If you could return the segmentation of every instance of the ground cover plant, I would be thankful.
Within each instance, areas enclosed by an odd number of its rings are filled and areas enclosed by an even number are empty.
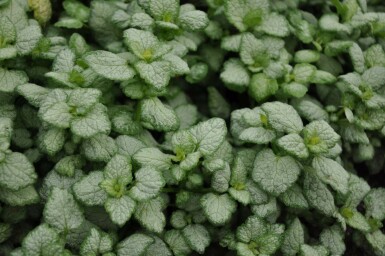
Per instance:
[[[62,256],[77,255],[130,256],[213,255],[268,256],[385,255],[385,140],[385,3],[380,0],[200,0],[193,1],[163,0],[63,0],[0,0],[0,255],[23,256]]]

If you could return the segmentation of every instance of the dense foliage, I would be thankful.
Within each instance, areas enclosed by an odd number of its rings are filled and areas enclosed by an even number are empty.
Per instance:
[[[262,255],[307,256],[347,255],[385,255],[385,172],[385,3],[380,0],[214,0],[187,1],[171,0],[64,0],[0,0],[0,255],[23,256],[67,256],[72,255],[107,256],[235,255],[246,256]]]

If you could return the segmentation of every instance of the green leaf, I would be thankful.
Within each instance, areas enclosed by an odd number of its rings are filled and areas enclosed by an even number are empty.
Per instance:
[[[345,195],[348,191],[348,186],[349,174],[340,164],[333,160],[322,156],[318,156],[313,158],[312,163],[312,167],[314,168],[317,175],[323,182],[330,185],[333,189]]]
[[[385,67],[375,66],[365,71],[362,76],[362,80],[369,85],[372,89],[376,91],[380,89],[385,82],[385,77],[384,73],[385,71]]]
[[[49,92],[49,93],[42,102],[40,106],[39,113],[40,118],[50,124],[59,128],[67,128],[69,127],[72,116],[70,112],[70,108],[67,104],[66,101],[70,91],[69,90],[55,89]]]
[[[344,241],[344,234],[340,227],[336,225],[331,226],[331,227],[324,229],[320,235],[320,240],[323,245],[334,255],[342,255],[345,253],[346,247]]]
[[[64,102],[59,102],[55,104],[54,104],[44,112],[42,112],[42,110],[47,108],[41,108],[39,112],[41,119],[55,127],[64,129],[70,127],[70,123],[72,119],[72,115],[70,113],[70,107]]]
[[[190,72],[186,77],[186,81],[189,83],[193,84],[201,82],[207,77],[209,71],[209,67],[208,64],[201,62],[197,62],[190,67]]]
[[[268,103],[264,103],[261,107],[263,111],[267,114],[268,121],[272,128],[279,132],[292,133],[299,133],[303,128],[303,124],[301,118],[293,107],[287,104],[279,102],[270,102]]]
[[[146,256],[156,255],[163,256],[171,256],[173,255],[170,249],[169,248],[162,239],[156,236],[153,236],[154,240],[155,238],[155,243],[151,244],[147,249],[145,255]]]
[[[106,253],[113,250],[113,241],[111,237],[107,234],[103,232],[101,232],[94,228],[93,227],[90,231],[89,235],[85,238],[81,245],[80,252],[83,255],[96,255]]]
[[[13,230],[12,226],[10,224],[4,223],[0,223],[0,242],[3,243],[3,242],[8,240],[12,234]]]
[[[229,187],[229,183],[231,174],[231,171],[229,166],[228,163],[224,162],[223,160],[219,160],[219,161],[224,164],[219,164],[218,168],[215,166],[217,161],[213,160],[214,164],[214,168],[210,168],[210,162],[207,166],[209,170],[214,172],[212,176],[211,182],[211,186],[216,192],[223,193],[227,191]]]
[[[210,236],[207,230],[204,226],[197,224],[191,224],[184,228],[182,231],[183,236],[186,240],[191,249],[199,253],[199,254],[203,254],[207,246],[208,247],[210,243]]]
[[[308,150],[305,144],[304,145],[304,140],[297,134],[289,134],[284,136],[277,140],[277,145],[283,149],[283,150],[292,155],[299,158],[304,159],[308,158],[309,154]]]
[[[239,136],[239,139],[244,142],[248,143],[263,144],[267,144],[269,143],[276,138],[276,134],[273,130],[262,128],[264,127],[251,127],[242,131]]]
[[[207,158],[208,160],[219,159],[220,159],[228,163],[231,163],[233,160],[233,150],[232,146],[228,141],[224,141],[214,153],[208,157]]]
[[[251,208],[252,213],[256,216],[258,216],[264,219],[274,219],[278,217],[276,217],[279,213],[279,207],[276,198],[272,197],[265,203],[260,205],[252,205]]]
[[[187,218],[187,213],[181,210],[176,210],[178,211],[173,212],[170,219],[170,223],[172,226],[173,227],[177,229],[181,229],[188,225]]]
[[[95,136],[84,141],[83,142],[81,147],[83,152],[87,159],[94,161],[102,161],[106,162],[110,160],[115,154],[117,151],[117,147],[115,141],[110,137],[104,134],[97,134]]]
[[[117,256],[139,256],[144,255],[145,252],[148,247],[153,243],[154,243],[154,239],[148,235],[142,234],[138,233],[140,234],[134,234],[128,237],[122,241],[117,245]]]
[[[26,187],[33,184],[37,180],[37,175],[35,172],[34,166],[29,162],[25,155],[15,152],[6,153],[4,157],[0,162],[0,185],[11,190],[18,190]]]
[[[113,23],[111,18],[115,12],[120,9],[112,2],[96,1],[91,3],[91,12],[88,24],[95,34],[97,34],[96,41],[102,45],[108,47],[114,44],[118,41],[121,41],[121,30]]]
[[[164,171],[170,169],[172,165],[172,156],[167,154],[165,154],[157,148],[142,148],[135,153],[133,157],[134,161],[136,162],[141,166],[150,166],[160,171]]]
[[[303,131],[305,143],[309,150],[313,153],[325,153],[331,148],[335,146],[338,141],[339,141],[340,137],[333,129],[328,123],[322,120],[314,121],[310,123],[305,127]]]
[[[187,154],[196,151],[198,142],[196,137],[194,137],[192,133],[188,130],[181,130],[179,131],[174,133],[172,136],[171,140],[174,152],[177,154],[182,154]]]
[[[162,232],[166,224],[165,216],[162,211],[164,206],[163,198],[158,197],[157,198],[151,199],[146,201],[138,202],[134,215],[135,219],[137,219],[139,223],[143,226],[148,230],[153,232],[160,233]]]
[[[251,248],[250,249],[248,244],[238,242],[237,244],[236,242],[235,248],[237,252],[237,255],[242,256],[253,256],[255,255]]]
[[[176,112],[166,105],[163,104],[158,98],[154,97],[154,98],[145,99],[141,101],[139,106],[141,121],[146,128],[155,130],[160,131],[172,131],[178,129],[179,125],[179,120],[175,113]]]
[[[200,152],[195,152],[187,155],[185,159],[183,159],[180,163],[180,168],[183,170],[188,171],[193,169],[198,166],[201,156]]]
[[[134,137],[127,136],[125,135],[121,135],[116,138],[116,142],[118,149],[118,154],[120,154],[126,156],[132,156],[139,150],[147,147],[145,143],[141,140]]]
[[[300,51],[296,51],[294,57],[294,61],[297,63],[310,63],[317,62],[320,58],[320,53],[316,51],[312,50],[298,50]]]
[[[112,125],[112,130],[120,134],[127,135],[136,135],[142,131],[142,126],[139,121],[135,120],[133,120],[134,116],[132,112],[121,109],[111,115],[110,118]]]
[[[280,15],[276,13],[271,13],[264,19],[262,19],[261,27],[257,29],[260,30],[269,35],[274,36],[280,37],[284,37],[288,36],[290,32],[288,23],[285,17]]]
[[[57,72],[71,72],[74,67],[75,63],[75,59],[76,57],[74,53],[69,49],[67,48],[65,48],[59,52],[55,58],[52,67],[52,71]]]
[[[364,201],[367,213],[367,215],[379,220],[384,220],[385,218],[385,189],[383,188],[373,188],[375,189],[371,189],[367,196],[365,197]]]
[[[238,253],[240,249],[244,249],[253,250],[257,249],[259,251],[263,254],[269,255],[274,254],[279,247],[281,243],[281,237],[284,230],[282,225],[276,224],[272,225],[268,224],[258,216],[250,216],[245,223],[238,227],[236,232],[236,236],[241,243],[237,244],[239,245],[243,244],[245,246],[238,247]],[[245,254],[248,255],[254,255],[253,253],[251,254]]]
[[[87,22],[90,14],[90,12],[89,8],[80,2],[75,0],[66,0],[64,1],[63,2],[63,6],[65,10],[68,15],[77,19],[83,22]]]
[[[64,232],[65,233],[80,227],[84,220],[83,213],[71,194],[66,190],[54,187],[49,197],[44,209],[44,214],[43,212],[45,222],[52,226],[60,232]]]
[[[319,84],[326,84],[324,85],[333,84],[337,81],[337,78],[332,74],[326,71],[320,70],[316,70],[313,76],[312,77],[310,82],[312,83]]]
[[[285,231],[281,249],[284,254],[289,256],[293,255],[293,256],[297,254],[300,251],[301,245],[305,244],[304,230],[299,219],[295,218],[289,226],[287,230]]]
[[[234,25],[236,28],[242,32],[248,29],[252,29],[261,23],[264,16],[269,10],[269,2],[266,0],[226,0],[225,3],[225,14],[230,23]]]
[[[73,33],[70,38],[69,41],[69,48],[73,51],[75,52],[76,56],[82,56],[87,52],[91,49],[90,48],[86,41],[84,37],[77,33]]]
[[[230,106],[228,102],[226,100],[215,87],[209,87],[207,88],[208,94],[208,105],[212,116],[220,117],[225,119],[229,117],[230,115]]]
[[[176,55],[171,54],[167,54],[162,58],[166,61],[169,62],[170,72],[170,76],[180,76],[186,74],[188,74],[190,71],[189,67],[187,62],[180,57]]]
[[[47,96],[49,92],[49,90],[43,87],[34,84],[26,83],[28,84],[24,84],[17,86],[16,90],[18,94],[22,95],[30,104],[36,107],[40,107],[40,106],[43,101]]]
[[[19,189],[20,190],[12,190],[5,188],[0,188],[0,200],[9,205],[14,206],[21,206],[28,205],[36,203],[38,203],[40,198],[36,190],[33,186],[27,186],[27,187]]]
[[[165,44],[159,42],[157,38],[153,33],[149,31],[145,31],[131,28],[124,31],[124,40],[126,44],[136,56],[143,60],[147,62],[151,62],[157,59],[165,54],[171,50],[169,46]]]
[[[73,177],[63,176],[52,170],[48,173],[44,179],[40,192],[42,198],[46,200],[49,196],[53,188],[58,188],[72,192],[71,189],[74,184],[79,181],[84,175],[82,171],[77,169]]]
[[[261,244],[260,247],[261,254],[270,255],[274,254],[278,249],[281,243],[281,235],[279,234],[268,234],[266,235],[260,239],[259,243]]]
[[[328,14],[325,14],[320,18],[319,23],[321,30],[329,32],[342,33],[350,34],[352,29],[348,25],[342,24],[339,22],[339,18],[336,14],[332,13]]]
[[[184,105],[179,105],[179,106],[175,108],[176,115],[177,115],[180,121],[180,125],[179,129],[182,130],[190,127],[197,123],[199,116],[197,107],[191,104],[182,104]]]
[[[12,23],[15,26],[16,30],[20,30],[24,28],[28,25],[28,19],[27,15],[25,11],[21,5],[21,2],[15,1],[9,1],[9,3],[4,6],[1,6],[0,11],[0,17],[7,17]]]
[[[365,71],[365,60],[364,55],[359,45],[355,43],[349,48],[349,54],[355,71],[361,74]]]
[[[312,79],[316,71],[316,67],[312,65],[308,64],[296,64],[293,70],[294,81],[301,84],[308,84]]]
[[[74,184],[73,189],[75,197],[81,202],[88,206],[103,205],[107,198],[107,194],[104,191],[99,185],[103,179],[103,172],[99,171],[94,171],[89,174],[83,178],[78,182]]]
[[[242,34],[235,34],[237,35],[232,35],[223,37],[221,43],[221,48],[227,51],[238,52],[240,48],[242,38]],[[230,60],[239,60],[234,58]]]
[[[228,191],[228,192],[231,196],[233,198],[237,201],[244,205],[245,205],[249,204],[251,200],[250,197],[250,192],[246,190],[242,190],[236,189],[232,187],[230,187]]]
[[[317,250],[314,246],[306,245],[308,244],[304,244],[301,246],[300,255],[301,256],[317,256],[319,255]]]
[[[384,63],[383,55],[385,58],[385,53],[382,47],[378,44],[374,44],[365,51],[365,60],[366,64],[369,68],[377,66],[384,66],[385,62]]]
[[[16,38],[16,32],[15,28],[13,24],[9,18],[5,16],[0,18],[0,36],[5,44],[9,44],[14,42]]]
[[[188,31],[198,31],[202,30],[208,26],[209,22],[209,20],[206,13],[202,11],[196,10],[191,10],[193,11],[184,12],[179,18],[179,22],[182,28]]]
[[[246,68],[243,64],[239,59],[233,59],[235,58],[231,59],[230,59],[224,63],[224,67],[223,70],[220,75],[221,80],[222,80],[229,89],[239,92],[243,92],[244,91],[248,88],[250,81],[250,76]]]
[[[353,45],[353,42],[349,40],[335,40],[326,44],[325,49],[325,54],[328,56],[333,57],[345,52]]]
[[[371,130],[382,129],[385,118],[385,113],[381,110],[383,109],[371,109],[365,108],[361,106],[356,107],[357,114],[355,119],[355,123],[365,129]]]
[[[112,221],[116,224],[120,226],[123,226],[131,217],[136,207],[136,205],[135,201],[130,198],[129,196],[123,195],[122,197],[118,198],[108,198],[105,202],[105,208],[109,215]]]
[[[123,182],[118,179],[104,179],[103,181],[99,183],[99,186],[104,189],[105,192],[108,193],[109,196],[113,198],[120,198],[125,194],[126,190],[126,186]]]
[[[342,208],[341,211],[341,215],[345,218],[346,222],[349,226],[354,228],[365,233],[370,231],[371,229],[371,227],[366,219],[361,213],[354,209],[353,210],[349,208]]]
[[[213,154],[217,150],[224,140],[227,133],[226,125],[223,119],[217,118],[212,118],[206,121],[201,122],[190,129],[191,133],[196,140],[197,141],[198,149],[202,154],[203,156],[207,156]]]
[[[121,88],[124,94],[128,97],[132,99],[143,99],[145,94],[145,88],[139,79],[135,79],[134,77],[134,79],[122,82],[120,85]]]
[[[97,50],[99,51],[94,51],[89,53],[84,56],[84,59],[89,66],[98,74],[106,78],[113,80],[121,81],[128,80],[134,77],[135,72],[128,64],[126,60],[117,55],[107,51]]]
[[[17,51],[15,47],[13,46],[8,46],[10,47],[6,47],[0,48],[0,60],[11,59],[16,57],[17,55]]]
[[[104,170],[104,178],[107,179],[112,179],[119,180],[120,184],[126,185],[132,182],[132,168],[131,161],[129,157],[117,154],[118,155],[113,156],[107,164]]]
[[[42,255],[44,249],[50,245],[50,244],[59,242],[59,236],[57,232],[53,229],[49,227],[49,225],[44,223],[38,226],[30,232],[28,234],[24,239],[22,243],[23,248],[22,249],[24,253],[33,256],[38,256]]]
[[[239,202],[245,205],[249,204],[251,199],[251,197],[250,193],[247,189],[246,182],[247,184],[247,177],[248,171],[243,161],[245,159],[241,158],[243,157],[237,156],[234,160],[232,167],[231,177],[230,184],[231,186],[228,191],[231,196],[232,197]]]
[[[172,69],[170,62],[162,60],[158,60],[160,61],[154,61],[150,63],[146,63],[145,61],[140,61],[135,64],[135,67],[141,78],[147,83],[152,86],[157,90],[161,90],[165,88],[168,84],[170,80]]]
[[[251,67],[254,72],[260,71],[264,68],[268,66],[269,62],[269,57],[267,53],[267,49],[262,40],[256,38],[253,34],[249,33],[244,33],[242,37],[240,48],[240,52],[239,54],[241,59],[243,63]]]
[[[131,18],[131,25],[132,27],[136,27],[145,30],[149,30],[154,25],[154,21],[152,17],[146,13],[134,13]],[[128,19],[129,21],[129,15],[127,19],[127,17],[124,17],[128,15],[126,12],[122,12],[122,18],[121,17],[122,22],[127,22]],[[125,16],[123,16],[124,13]]]
[[[57,128],[51,128],[47,130],[43,130],[39,135],[38,140],[38,146],[41,151],[49,155],[54,155],[60,151],[63,147],[65,143],[66,138],[66,134],[65,130]]]
[[[366,196],[369,192],[371,189],[369,185],[363,178],[359,178],[359,177],[351,173],[349,173],[349,187],[347,197],[348,198],[346,201],[345,206],[353,208],[356,208]],[[368,211],[368,208],[365,209]]]
[[[304,181],[304,193],[306,198],[310,205],[322,213],[327,216],[333,216],[336,212],[336,207],[334,203],[334,198],[332,194],[324,183],[316,176],[309,173],[306,173]]]
[[[346,124],[341,127],[340,134],[343,139],[344,140],[348,142],[355,143],[365,144],[369,144],[369,140],[368,136],[363,128],[356,126],[358,125],[350,124]]]
[[[222,225],[229,221],[232,215],[235,212],[237,204],[234,202],[228,194],[217,195],[213,193],[209,193],[204,195],[201,199],[201,203],[203,210],[209,221],[215,225]]]
[[[275,155],[273,151],[269,149],[265,149],[257,154],[254,163],[254,168],[252,172],[252,176],[253,180],[259,184],[264,190],[274,195],[278,195],[286,191],[297,179],[300,172],[300,167],[293,158],[289,156],[285,156],[281,157]]]
[[[67,156],[59,160],[61,161],[57,162],[54,168],[55,171],[62,175],[69,176],[73,176],[75,172],[76,169],[81,169],[81,168],[84,164],[84,163],[80,155],[70,155],[72,156]]]
[[[367,240],[372,247],[374,251],[377,255],[384,255],[385,253],[385,235],[379,230],[372,233],[368,233],[365,235]]]
[[[30,148],[33,144],[33,142],[30,137],[32,137],[31,136],[30,132],[26,129],[15,129],[13,132],[13,136],[12,138],[13,144],[21,148]]]
[[[164,239],[175,255],[187,255],[191,253],[191,250],[180,230],[170,230],[165,233]]]
[[[79,20],[74,18],[68,17],[61,17],[58,22],[57,22],[54,24],[55,26],[60,28],[75,29],[79,29],[83,27],[83,23]]]
[[[260,188],[257,184],[250,180],[249,179],[246,183],[247,189],[249,191],[250,195],[250,203],[253,204],[262,204],[268,202],[268,194]]]
[[[31,53],[34,48],[38,45],[38,43],[42,36],[42,34],[40,26],[35,25],[31,25],[26,27],[17,33],[16,43],[15,46],[20,56],[21,55],[26,55]]]
[[[283,194],[279,195],[279,199],[287,206],[289,207],[301,209],[308,209],[309,207],[308,203],[306,199],[300,186],[296,184],[293,185],[293,186],[288,189]]]
[[[295,98],[301,98],[307,94],[308,88],[304,85],[299,83],[293,82],[290,83],[285,85],[284,85],[283,89],[284,93]]]
[[[135,184],[129,192],[132,198],[138,201],[144,201],[155,197],[159,194],[160,190],[165,184],[162,174],[155,169],[155,167],[145,166],[135,172],[134,177],[135,175]]]
[[[28,78],[26,74],[22,71],[10,70],[0,68],[0,92],[11,93],[13,93],[15,89],[18,85],[24,84],[28,82]]]
[[[167,0],[163,1],[149,0],[148,3],[149,10],[151,14],[156,20],[168,22],[175,22],[179,12],[179,1],[175,0]]]
[[[73,108],[74,108],[73,112],[74,110],[75,115],[83,115],[91,110],[91,108],[95,106],[99,101],[102,95],[102,94],[101,90],[89,88],[85,89],[79,88],[77,89],[71,90],[67,99],[67,104]]]
[[[6,117],[0,117],[0,141],[1,145],[0,148],[0,152],[3,152],[7,150],[10,146],[11,139],[12,137],[13,127],[13,123],[11,119]]]
[[[53,81],[53,83],[55,83],[61,86],[64,86],[70,88],[74,88],[78,86],[74,83],[70,82],[70,80],[72,80],[70,76],[71,73],[57,72],[48,72],[43,75]]]
[[[320,103],[316,100],[307,96],[305,96],[305,97],[301,99],[295,100],[292,103],[293,106],[301,116],[310,121],[321,120],[325,120],[326,122],[329,118],[329,117],[328,113],[324,110],[322,104]]]

